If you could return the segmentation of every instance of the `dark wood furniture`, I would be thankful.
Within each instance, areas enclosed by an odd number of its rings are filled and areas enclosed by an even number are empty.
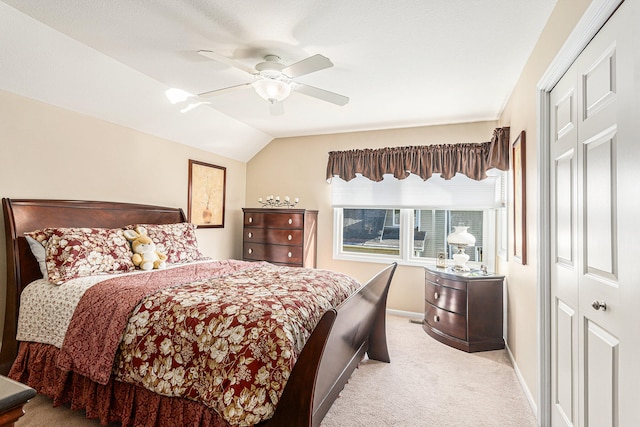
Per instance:
[[[423,322],[423,329],[433,338],[452,347],[469,352],[493,350],[504,348],[503,331],[503,282],[504,276],[492,275],[472,275],[468,273],[457,274],[453,270],[444,268],[425,268],[425,318]]]
[[[253,261],[267,261],[275,264],[313,268],[316,268],[317,224],[317,211],[301,209],[278,209],[244,208],[243,253],[243,259]]]
[[[390,362],[386,340],[386,323],[385,318],[387,294],[396,266],[395,262],[381,271],[335,309],[330,309],[324,314],[305,345],[289,378],[273,417],[264,424],[268,426],[318,426],[323,418],[366,352],[369,358],[385,362]],[[23,234],[28,231],[49,227],[121,227],[134,223],[169,223],[186,221],[182,209],[109,202],[38,200],[29,199],[15,200],[4,198],[2,202],[4,213],[8,279],[7,286],[7,303],[2,348],[0,354],[0,372],[6,374],[17,354],[16,329],[20,292],[32,281],[42,276]],[[110,396],[106,391],[105,398]]]
[[[29,387],[0,375],[0,427],[9,427],[14,426],[15,422],[24,414],[23,406],[32,398],[36,395],[36,391]]]

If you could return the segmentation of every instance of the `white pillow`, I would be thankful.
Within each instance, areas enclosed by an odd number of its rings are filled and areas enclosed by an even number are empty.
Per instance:
[[[39,267],[44,279],[48,281],[48,275],[46,265],[46,251],[44,246],[39,242],[35,239],[29,236],[24,236],[29,244],[31,250],[38,263]]]

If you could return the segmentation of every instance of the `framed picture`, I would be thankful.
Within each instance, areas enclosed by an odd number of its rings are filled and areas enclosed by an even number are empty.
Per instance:
[[[514,258],[525,266],[527,260],[526,253],[526,146],[525,131],[521,131],[512,146],[513,195],[514,207]]]
[[[200,228],[224,228],[225,206],[226,168],[193,160],[189,160],[188,191],[188,220],[196,225]]]

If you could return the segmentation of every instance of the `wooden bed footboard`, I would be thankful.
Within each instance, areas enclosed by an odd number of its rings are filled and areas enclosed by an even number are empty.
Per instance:
[[[292,372],[274,415],[265,425],[270,426],[318,426],[339,394],[366,352],[369,358],[385,362],[390,362],[386,338],[386,301],[388,292],[397,264],[393,263],[380,272],[334,310],[328,311],[322,318],[306,344]]]
[[[318,426],[366,352],[370,359],[390,362],[386,341],[385,322],[386,300],[390,284],[397,265],[393,263],[381,271],[335,309],[326,312],[311,335],[292,371],[274,416],[263,424],[270,427],[275,426]],[[5,318],[0,357],[0,374],[6,375],[17,355],[18,344],[15,338],[20,298],[20,294],[27,284],[41,277],[38,265],[24,237],[23,233],[47,227],[88,227],[115,228],[137,223],[151,223],[162,224],[182,222],[186,220],[182,209],[124,203],[25,199],[15,200],[2,198],[4,216],[7,263],[7,281]]]

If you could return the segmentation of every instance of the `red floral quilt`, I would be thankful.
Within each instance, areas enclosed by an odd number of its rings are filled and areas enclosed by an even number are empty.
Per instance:
[[[270,264],[235,261],[224,266],[214,262],[204,264],[211,270],[211,278],[196,274],[196,278],[177,285],[170,279],[151,294],[146,292],[133,311],[129,311],[117,341],[119,345],[113,366],[113,372],[117,380],[140,385],[161,395],[182,397],[198,401],[216,410],[232,425],[252,425],[271,417],[297,358],[318,321],[327,310],[338,305],[361,286],[349,276],[329,271],[276,266]],[[64,345],[70,344],[70,359],[95,366],[94,362],[86,359],[86,347],[80,350],[71,344],[91,340],[95,346],[97,326],[79,328],[85,332],[73,332],[73,318]],[[111,312],[95,312],[90,317],[95,320],[104,316],[109,319],[106,323],[118,325]],[[112,352],[103,348],[99,351],[88,351],[99,361]],[[113,291],[119,285],[111,283],[102,287],[112,298],[116,297]],[[162,276],[177,273],[153,272]],[[94,295],[93,305],[102,298]],[[105,304],[107,310],[113,310],[111,304]]]

